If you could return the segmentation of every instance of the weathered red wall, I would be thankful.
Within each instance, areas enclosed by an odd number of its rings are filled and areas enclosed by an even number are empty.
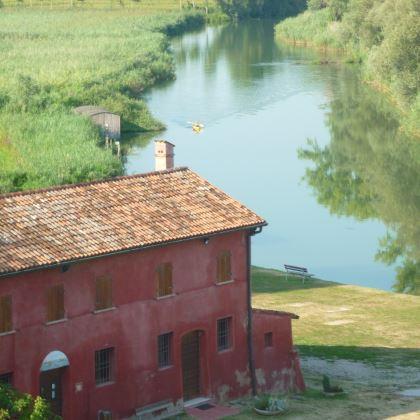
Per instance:
[[[202,338],[203,363],[202,370],[204,393],[222,397],[235,396],[243,392],[246,387],[241,388],[232,372],[245,372],[247,368],[246,320],[246,232],[240,232],[211,238],[207,246],[200,240],[189,241],[170,246],[93,260],[73,265],[64,274],[58,269],[44,270],[0,279],[0,295],[11,294],[13,298],[13,322],[16,333],[0,337],[0,373],[13,371],[15,387],[34,394],[39,393],[39,370],[43,359],[50,351],[59,350],[66,354],[70,362],[64,377],[64,417],[68,419],[96,418],[98,409],[106,409],[123,416],[133,415],[133,408],[161,400],[182,398],[182,382],[180,358],[181,338],[183,334],[198,329],[205,331]],[[97,387],[94,381],[94,350],[115,346],[115,383]],[[67,321],[46,326],[46,290],[50,285],[64,282]],[[94,282],[96,277],[105,274],[112,276],[115,310],[94,314]],[[175,297],[155,300],[155,270],[158,263],[173,262],[173,276]],[[157,365],[157,335],[170,331],[174,332],[174,366],[160,371]],[[216,319],[233,315],[233,349],[220,353],[216,349]],[[226,249],[231,251],[234,283],[215,286],[217,253]],[[83,391],[76,392],[75,383],[83,383]]]
[[[303,391],[305,387],[300,367],[299,359],[297,353],[293,350],[291,316],[285,313],[261,310],[253,310],[253,336],[257,391],[262,392]],[[264,334],[272,331],[273,337],[273,347],[265,347]]]
[[[180,356],[182,335],[197,329],[204,331],[201,342],[203,394],[221,399],[239,396],[250,392],[250,380],[248,372],[246,254],[247,232],[238,232],[211,238],[207,246],[202,240],[194,240],[173,245],[73,264],[67,272],[62,273],[58,268],[38,271],[0,279],[0,295],[12,294],[13,300],[13,322],[16,333],[0,336],[0,374],[13,371],[15,388],[34,394],[39,393],[39,370],[44,357],[53,350],[59,350],[66,354],[70,363],[63,376],[63,413],[65,419],[96,419],[98,410],[111,410],[116,418],[132,415],[135,408],[163,400],[171,399],[176,402],[182,399],[182,380]],[[49,286],[63,282],[65,290],[66,321],[46,326],[46,291]],[[94,369],[94,351],[109,347],[115,347],[115,382],[100,386],[95,386]],[[113,278],[113,295],[116,309],[94,315],[95,277],[107,274]],[[175,296],[157,300],[155,296],[155,268],[162,262],[172,262]],[[173,366],[162,370],[157,367],[157,335],[173,331]],[[217,353],[216,330],[217,319],[233,315],[233,347],[225,352]],[[231,250],[234,283],[216,286],[216,257],[221,250]],[[254,326],[257,333],[254,339],[256,349],[257,369],[274,366],[278,371],[278,361],[259,350],[260,340],[259,334],[270,322],[257,318]],[[291,343],[289,319],[279,324],[277,318],[273,324],[282,353],[276,354],[290,359]],[[75,389],[78,383],[84,387],[80,392]]]

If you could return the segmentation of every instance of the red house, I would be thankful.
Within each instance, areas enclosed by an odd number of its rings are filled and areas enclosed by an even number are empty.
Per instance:
[[[173,146],[166,142],[157,142],[156,150],[158,172],[0,196],[0,380],[33,395],[41,394],[50,401],[55,412],[70,420],[137,418],[144,418],[155,411],[161,414],[182,409],[184,402],[201,396],[222,400],[266,389],[300,389],[304,387],[297,356],[292,347],[291,320],[293,314],[272,311],[252,310],[250,284],[250,244],[252,235],[258,233],[266,223],[263,219],[185,167],[173,170]]]

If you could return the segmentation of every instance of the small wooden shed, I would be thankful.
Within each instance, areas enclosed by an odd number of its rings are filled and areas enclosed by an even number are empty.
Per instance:
[[[107,136],[113,139],[119,139],[121,134],[121,127],[120,116],[105,109],[97,106],[89,106],[81,106],[74,109],[75,113],[89,117],[96,125],[100,127],[103,136]]]

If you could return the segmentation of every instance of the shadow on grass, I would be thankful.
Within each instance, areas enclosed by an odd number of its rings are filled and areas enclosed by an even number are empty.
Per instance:
[[[308,345],[296,345],[301,356],[308,356],[331,360],[340,359],[370,363],[385,367],[392,367],[396,365],[403,366],[408,366],[415,367],[420,369],[420,348],[399,348],[377,347],[344,346]]]
[[[284,292],[296,290],[301,290],[317,288],[323,288],[336,286],[340,286],[341,284],[329,281],[322,280],[315,278],[307,278],[303,281],[302,277],[288,275],[284,272],[279,270],[269,269],[253,266],[251,271],[252,283],[252,289],[253,293],[267,293]]]

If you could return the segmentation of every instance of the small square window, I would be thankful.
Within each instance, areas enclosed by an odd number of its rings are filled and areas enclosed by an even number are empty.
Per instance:
[[[158,336],[158,364],[159,368],[167,367],[172,365],[172,341],[173,333],[167,333]]]
[[[96,384],[98,385],[113,381],[113,364],[114,348],[108,348],[103,350],[95,351],[95,376]]]
[[[217,335],[218,351],[222,351],[231,348],[231,322],[232,318],[230,317],[228,318],[224,318],[217,321]]]
[[[11,372],[7,372],[9,373],[0,374],[0,384],[12,385],[12,381],[13,375]]]
[[[273,334],[272,332],[268,332],[264,334],[264,343],[266,348],[274,346],[273,345]]]

